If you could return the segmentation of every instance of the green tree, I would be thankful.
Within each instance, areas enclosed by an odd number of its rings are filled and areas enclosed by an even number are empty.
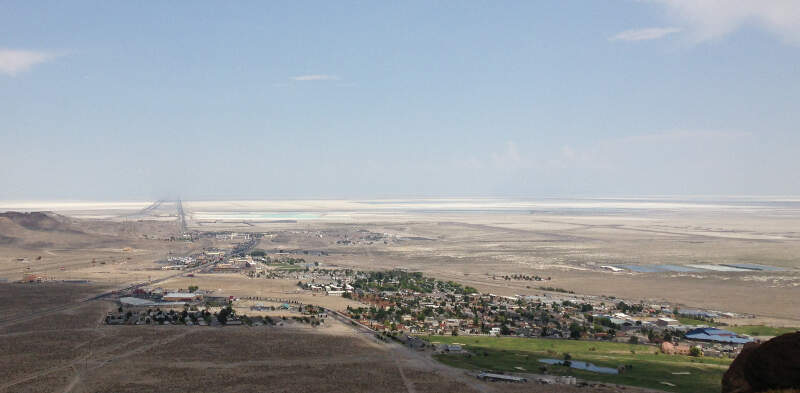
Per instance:
[[[225,308],[224,308],[217,314],[217,318],[220,323],[224,325],[226,324],[228,319],[231,314],[233,314],[232,308],[229,306]]]
[[[570,333],[570,338],[577,339],[581,337],[583,330],[584,330],[582,326],[577,323],[573,322],[574,323],[571,323],[569,327]]]

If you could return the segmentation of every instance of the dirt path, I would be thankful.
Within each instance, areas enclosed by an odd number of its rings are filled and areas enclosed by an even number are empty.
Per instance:
[[[67,393],[71,392],[74,388],[76,386],[80,383],[81,379],[81,375],[79,371],[74,367],[73,367],[75,374],[73,378],[67,386],[62,391],[62,393]]]
[[[8,382],[0,386],[0,391],[7,391],[11,387],[30,381],[37,378],[44,377],[50,374],[72,368],[74,369],[77,365],[86,360],[92,354],[88,354],[63,365],[56,366],[36,372]]]
[[[494,391],[487,385],[463,370],[454,368],[443,364],[433,359],[429,351],[421,351],[411,350],[398,344],[391,344],[396,355],[395,360],[399,362],[401,358],[408,368],[416,369],[421,371],[432,372],[463,383],[476,391],[485,393]]]
[[[117,355],[113,355],[106,358],[102,358],[103,355],[118,348],[129,345],[142,339],[137,337],[120,344],[105,348],[99,353],[90,352],[87,354],[62,365],[56,366],[35,372],[8,382],[0,386],[0,392],[5,391],[14,386],[58,372],[70,369],[74,370],[75,375],[68,385],[64,388],[63,392],[68,392],[74,389],[81,381],[81,368],[85,372],[92,371],[106,366],[114,361],[138,354],[159,346],[164,345],[184,337],[191,332],[187,331],[163,339],[150,342]],[[104,336],[102,333],[101,336],[78,344],[76,348],[84,346]]]
[[[416,389],[414,387],[413,382],[412,382],[408,379],[403,371],[403,368],[399,361],[397,357],[394,357],[394,361],[408,393],[416,393]]]

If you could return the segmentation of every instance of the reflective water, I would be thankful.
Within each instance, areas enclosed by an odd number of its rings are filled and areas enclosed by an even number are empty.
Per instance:
[[[570,360],[570,367],[573,368],[589,371],[607,374],[618,374],[618,370],[614,368],[605,367],[597,366],[591,363],[580,361]],[[539,363],[540,362],[552,365],[563,365],[564,360],[552,359],[539,359]]]

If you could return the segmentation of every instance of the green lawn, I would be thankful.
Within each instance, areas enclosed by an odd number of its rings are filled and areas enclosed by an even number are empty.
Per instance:
[[[800,330],[800,328],[778,327],[772,327],[761,325],[741,325],[739,326],[727,326],[723,328],[725,329],[740,334],[744,334],[754,336],[777,336],[788,333],[792,333]]]
[[[533,373],[541,373],[540,368],[543,364],[538,359],[550,358],[563,359],[565,353],[570,353],[572,360],[587,361],[599,366],[616,368],[621,365],[632,365],[631,369],[619,375],[612,375],[574,369],[561,366],[547,366],[548,374],[571,375],[588,380],[644,387],[673,392],[719,392],[721,388],[721,380],[731,361],[730,359],[707,358],[697,358],[675,355],[656,354],[657,348],[653,346],[591,341],[560,340],[508,337],[431,336],[427,338],[432,342],[461,344],[473,355],[451,354],[436,355],[437,360],[449,365],[462,368],[474,369],[521,372],[517,367]],[[662,381],[672,383],[673,387],[661,383]]]
[[[291,271],[303,271],[306,269],[304,265],[293,264],[285,263],[282,263],[278,264],[274,264],[270,266],[275,266],[278,270]]]

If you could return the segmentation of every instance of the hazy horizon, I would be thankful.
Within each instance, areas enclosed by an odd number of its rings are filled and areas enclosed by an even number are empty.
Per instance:
[[[800,194],[772,195],[736,195],[732,194],[724,195],[701,194],[663,195],[605,195],[574,194],[570,195],[549,195],[535,196],[513,195],[406,195],[354,196],[320,196],[314,197],[308,196],[261,198],[236,197],[218,198],[183,198],[170,196],[150,198],[34,198],[0,199],[0,204],[9,202],[20,203],[94,203],[149,203],[157,201],[173,202],[180,200],[187,202],[226,202],[249,201],[365,201],[408,201],[487,200],[528,201],[567,201],[571,200],[580,201],[620,201],[629,200],[654,201],[658,200],[675,201],[712,201],[719,200],[737,201],[780,201],[791,202],[800,201]]]
[[[800,388],[796,350],[800,345],[800,34],[800,0],[319,1],[38,1],[0,0],[0,344],[1,390],[40,392],[261,392],[265,391],[380,392],[735,392]]]

